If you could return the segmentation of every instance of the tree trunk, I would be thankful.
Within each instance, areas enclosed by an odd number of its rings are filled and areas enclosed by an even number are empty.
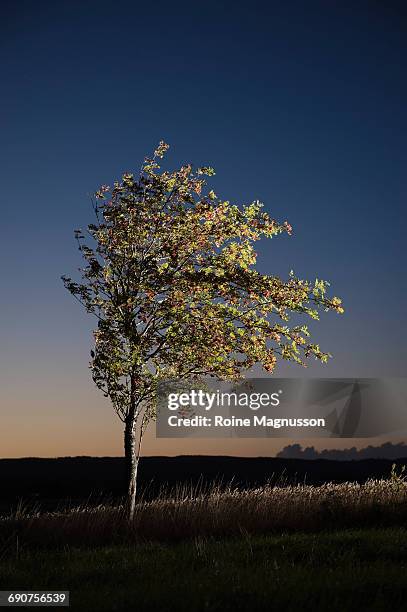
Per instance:
[[[137,443],[136,436],[136,418],[135,411],[131,410],[125,421],[124,443],[125,449],[126,474],[127,482],[127,514],[130,521],[134,518],[137,483],[137,474],[140,450],[140,444]]]

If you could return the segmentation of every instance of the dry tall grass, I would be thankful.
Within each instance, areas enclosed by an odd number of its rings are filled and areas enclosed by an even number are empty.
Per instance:
[[[92,507],[88,505],[64,511],[41,513],[20,509],[11,515],[0,518],[0,554],[11,546],[37,547],[93,546],[142,541],[174,541],[187,538],[214,537],[257,534],[280,531],[312,531],[350,527],[405,525],[407,518],[407,483],[402,476],[393,475],[389,480],[371,480],[365,483],[326,484],[322,486],[299,485],[293,486],[269,486],[243,491],[236,488],[218,486],[207,492],[180,489],[172,496],[163,496],[152,501],[139,501],[134,521],[129,522],[126,518],[123,506],[104,504]]]

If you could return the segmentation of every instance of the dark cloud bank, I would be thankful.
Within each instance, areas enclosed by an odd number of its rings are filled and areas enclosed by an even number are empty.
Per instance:
[[[387,442],[379,446],[370,446],[360,449],[353,447],[346,449],[325,449],[320,451],[316,450],[313,446],[304,448],[299,444],[294,444],[284,447],[276,456],[280,458],[303,459],[322,459],[341,460],[345,461],[350,460],[356,460],[376,458],[391,459],[407,458],[407,445],[403,442],[395,444]]]

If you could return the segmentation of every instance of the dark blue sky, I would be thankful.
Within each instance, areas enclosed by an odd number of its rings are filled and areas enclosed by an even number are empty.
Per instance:
[[[0,330],[3,401],[12,401],[21,417],[44,405],[44,387],[48,387],[44,421],[55,416],[56,401],[75,390],[75,402],[97,403],[99,395],[87,396],[91,383],[87,366],[93,322],[61,287],[60,274],[72,272],[80,264],[71,232],[92,220],[88,196],[102,183],[110,183],[124,171],[139,168],[142,159],[162,138],[171,144],[169,167],[188,161],[215,166],[217,173],[212,186],[223,198],[239,201],[262,200],[271,214],[294,225],[294,236],[277,239],[259,249],[261,270],[286,274],[292,267],[299,276],[330,279],[333,292],[343,298],[347,313],[341,318],[329,313],[314,329],[321,346],[335,355],[328,368],[311,368],[314,376],[404,376],[407,362],[405,320],[407,287],[405,246],[407,53],[406,8],[404,2],[204,2],[4,2],[0,25],[1,81],[2,269]],[[294,376],[304,372],[288,368]]]

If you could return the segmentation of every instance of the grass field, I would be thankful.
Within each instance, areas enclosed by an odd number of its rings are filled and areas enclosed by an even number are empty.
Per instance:
[[[18,558],[9,558],[0,562],[0,588],[39,589],[69,589],[71,593],[71,609],[84,611],[133,610],[191,611],[226,610],[326,610],[343,612],[350,610],[405,610],[407,597],[407,530],[403,528],[346,530],[328,533],[251,536],[219,540],[198,538],[175,544],[145,543],[128,547],[114,546],[91,549],[68,548],[60,551],[23,551]]]
[[[20,509],[12,515],[0,518],[0,589],[71,590],[71,609],[93,612],[108,610],[203,610],[348,610],[405,610],[407,597],[407,484],[403,477],[393,473],[390,479],[364,483],[329,484],[319,487],[304,485],[280,487],[265,487],[248,491],[214,489],[205,493],[182,488],[174,496],[139,502],[134,521],[128,522],[122,507],[105,505],[42,513]]]

